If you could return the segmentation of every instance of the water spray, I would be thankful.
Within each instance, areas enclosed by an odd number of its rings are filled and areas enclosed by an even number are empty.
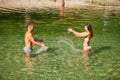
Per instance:
[[[79,49],[77,49],[73,46],[73,42],[70,40],[66,38],[62,38],[58,41],[56,42],[60,45],[62,44],[60,43],[65,43],[67,46],[71,48],[71,49],[74,53],[81,52],[83,51]]]

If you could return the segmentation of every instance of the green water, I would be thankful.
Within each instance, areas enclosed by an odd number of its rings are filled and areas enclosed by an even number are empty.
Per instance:
[[[52,9],[32,10],[26,13],[24,9],[12,10],[7,9],[3,10],[3,7],[0,11],[0,80],[102,80],[119,80],[120,78],[120,44],[119,45],[120,41],[119,39],[120,35],[119,25],[120,27],[120,13],[119,9],[116,9],[116,7],[108,8],[101,7],[103,8],[89,7],[88,5],[88,7],[72,9],[65,9],[65,16],[60,18],[59,14],[59,10],[55,9]],[[24,43],[24,34],[26,30],[26,20],[30,21],[34,24],[35,28],[33,32],[33,36],[40,39],[44,39],[45,43],[49,47],[48,51],[43,53],[44,54],[37,55],[32,55],[34,56],[30,59],[33,59],[31,74],[30,75],[26,69],[26,68],[24,60],[24,55],[23,51]],[[79,56],[83,56],[81,52],[76,52],[76,53],[72,50],[70,46],[65,43],[58,44],[58,40],[63,40],[67,41],[68,40],[73,42],[72,46],[76,49],[82,49],[82,39],[79,39],[72,35],[68,35],[67,33],[67,29],[69,28],[73,28],[75,30],[80,32],[84,31],[84,26],[86,23],[90,23],[93,27],[94,32],[94,36],[91,42],[92,49],[91,53],[95,54],[89,56],[90,60],[89,63],[88,68],[86,71],[85,68],[84,61],[79,59]],[[39,47],[34,45],[33,48],[33,54],[39,49]],[[27,20],[26,18],[27,15]]]

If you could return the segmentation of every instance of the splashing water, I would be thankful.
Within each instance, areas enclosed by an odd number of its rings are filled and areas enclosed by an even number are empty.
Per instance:
[[[82,50],[78,49],[77,49],[73,46],[73,42],[72,41],[68,39],[63,37],[61,39],[59,36],[59,40],[57,42],[59,46],[60,49],[60,45],[63,45],[60,43],[63,43],[72,49],[69,49],[73,51],[71,52],[77,53],[78,52],[82,52]],[[48,47],[44,48],[41,48],[37,50],[34,54],[39,54],[48,50]]]
[[[41,54],[39,53],[46,52],[48,49],[48,47],[44,48],[41,48],[37,50],[35,54]]]
[[[62,37],[57,43],[61,45],[61,43],[64,43],[69,46],[74,53],[79,52],[83,52],[79,49],[77,49],[73,46],[73,42],[70,40],[66,38],[64,38]]]

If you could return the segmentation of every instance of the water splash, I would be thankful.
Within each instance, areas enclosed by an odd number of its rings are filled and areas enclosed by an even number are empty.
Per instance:
[[[39,53],[46,52],[48,49],[48,47],[44,48],[41,48],[37,50],[35,54],[41,54]]]
[[[59,41],[56,42],[60,45],[63,45],[60,43],[65,43],[67,46],[71,48],[71,49],[74,53],[81,52],[83,51],[79,49],[77,49],[75,48],[72,41],[66,38],[62,37],[62,39],[61,37]]]

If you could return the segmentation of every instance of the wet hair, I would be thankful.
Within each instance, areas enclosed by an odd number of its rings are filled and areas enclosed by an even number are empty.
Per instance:
[[[91,25],[89,24],[86,25],[86,26],[88,30],[90,33],[91,39],[93,36],[93,30]]]

